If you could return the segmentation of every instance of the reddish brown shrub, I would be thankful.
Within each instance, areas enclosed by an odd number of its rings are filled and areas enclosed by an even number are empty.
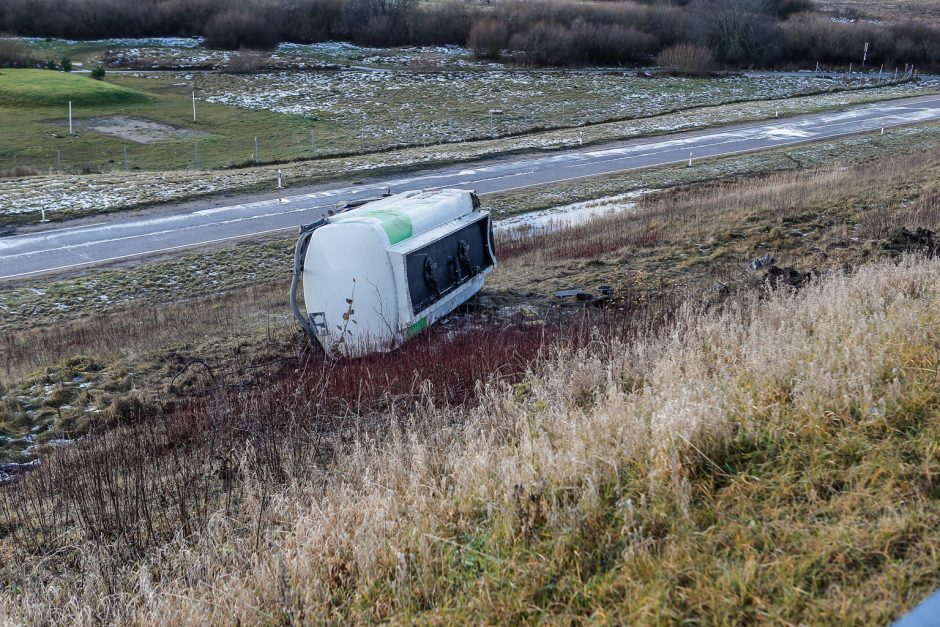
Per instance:
[[[493,19],[483,19],[473,24],[468,37],[467,46],[473,50],[475,55],[480,58],[498,59],[503,49],[507,47],[509,38],[508,30],[503,22]]]
[[[713,55],[709,49],[700,47],[688,43],[684,43],[667,48],[659,53],[656,58],[657,66],[688,74],[703,74],[714,70],[716,65]]]

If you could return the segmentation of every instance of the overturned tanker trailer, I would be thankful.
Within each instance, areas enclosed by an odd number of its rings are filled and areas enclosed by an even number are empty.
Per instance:
[[[290,295],[292,311],[310,339],[316,339],[330,356],[356,356],[392,350],[459,306],[482,288],[485,277],[496,266],[490,212],[482,209],[478,197],[468,190],[447,189],[430,191],[416,191],[388,196],[329,216],[301,228],[295,251],[294,275]],[[302,279],[304,311],[297,300],[298,286]]]

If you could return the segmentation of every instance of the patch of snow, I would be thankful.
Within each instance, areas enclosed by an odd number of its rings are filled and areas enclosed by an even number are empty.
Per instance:
[[[494,232],[507,234],[512,238],[520,238],[572,227],[602,217],[624,212],[635,208],[636,204],[635,200],[653,190],[637,190],[628,193],[560,206],[499,220],[494,223]]]
[[[178,37],[117,38],[81,41],[66,39],[35,37],[10,37],[1,39],[13,39],[28,44],[43,44],[52,43],[70,45],[83,44],[106,45],[118,47],[134,46],[142,47],[181,48],[188,49],[200,47],[205,42],[203,37],[182,38]]]
[[[777,128],[769,129],[766,133],[767,136],[774,139],[781,138],[781,139],[788,138],[807,138],[815,136],[815,134],[808,131],[792,128],[781,127]]]

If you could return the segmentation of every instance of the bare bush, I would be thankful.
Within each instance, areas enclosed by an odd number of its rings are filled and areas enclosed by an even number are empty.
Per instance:
[[[479,17],[464,3],[457,0],[451,0],[447,2],[417,4],[410,12],[407,21],[408,43],[419,43],[425,45],[462,44],[468,40],[469,33],[474,19]]]
[[[18,178],[23,177],[36,176],[41,173],[35,168],[27,166],[16,166],[10,169],[0,170],[0,178]]]
[[[714,57],[709,49],[701,47],[689,43],[685,43],[666,48],[657,55],[656,62],[661,67],[692,75],[708,73],[714,70],[716,66]]]
[[[244,48],[242,48],[234,55],[230,57],[225,70],[232,73],[243,74],[257,73],[263,67],[266,57],[256,51]]]
[[[656,42],[655,38],[634,28],[611,24],[599,24],[578,19],[569,27],[559,23],[539,22],[525,30],[514,34],[510,40],[510,47],[523,53],[522,61],[529,64],[542,65],[574,65],[631,63],[649,58],[655,49]]]
[[[770,66],[781,60],[791,63],[856,59],[865,41],[872,43],[872,61],[892,60],[930,68],[940,66],[940,29],[927,23],[879,24],[864,22],[837,24],[807,11],[808,0],[696,0],[674,3],[634,2],[573,2],[569,0],[508,0],[485,7],[456,0],[424,4],[410,0],[246,0],[235,5],[224,0],[143,0],[134,3],[115,0],[7,0],[0,4],[0,29],[21,35],[52,36],[80,39],[203,34],[211,47],[235,50],[242,46],[267,50],[282,41],[306,42],[340,40],[375,46],[460,44],[469,46],[478,57],[496,59],[508,46],[518,49],[526,63],[562,65],[646,63],[662,50],[687,42],[710,49],[719,62],[733,67]]]
[[[467,45],[478,58],[499,59],[502,50],[508,46],[509,33],[505,24],[499,20],[491,19],[483,19],[474,23],[468,36]]]
[[[0,34],[0,67],[25,67],[34,64],[25,46],[20,42],[10,38],[6,35]]]
[[[632,27],[615,24],[598,24],[577,19],[570,29],[573,44],[575,48],[573,55],[577,63],[611,65],[648,61],[656,50],[657,42],[655,37]]]
[[[279,38],[277,31],[264,17],[247,9],[235,8],[217,14],[210,18],[205,27],[206,46],[213,48],[228,49],[235,50],[243,47],[257,49],[271,49],[277,45]]]
[[[416,57],[415,57],[409,61],[409,68],[414,72],[424,73],[433,72],[438,70],[438,64],[435,58],[429,55],[421,55]]]
[[[776,17],[770,12],[771,8],[762,0],[695,0],[688,6],[695,19],[699,37],[716,55],[720,61],[737,66],[773,64],[779,58],[781,37],[776,24]]]
[[[872,64],[886,64],[901,65],[910,64],[932,67],[940,66],[940,28],[929,24],[910,22],[888,25],[880,25],[861,21],[857,22],[835,23],[823,17],[808,14],[796,16],[782,25],[784,57],[792,62],[839,64],[858,63],[865,43],[869,43],[868,61]]]

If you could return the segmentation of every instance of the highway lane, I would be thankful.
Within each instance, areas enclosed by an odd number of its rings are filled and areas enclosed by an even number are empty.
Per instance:
[[[844,110],[638,140],[625,141],[560,152],[481,161],[374,180],[359,186],[343,182],[319,187],[315,191],[272,199],[166,214],[156,212],[115,214],[99,222],[61,227],[0,238],[0,281],[151,255],[291,229],[318,219],[342,200],[375,196],[387,189],[395,192],[438,187],[462,187],[476,190],[481,195],[588,177],[685,162],[730,155],[840,137],[940,119],[940,96],[926,96],[849,108]]]

